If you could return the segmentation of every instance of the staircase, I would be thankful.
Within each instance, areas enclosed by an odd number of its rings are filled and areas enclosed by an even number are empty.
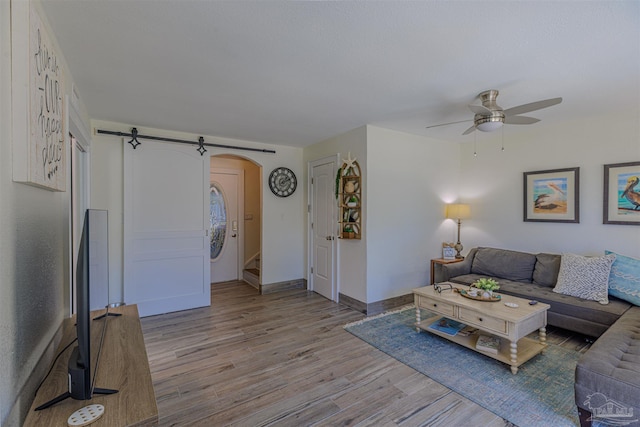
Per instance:
[[[251,285],[257,289],[260,289],[260,258],[256,257],[251,263],[249,263],[243,271],[243,280]]]

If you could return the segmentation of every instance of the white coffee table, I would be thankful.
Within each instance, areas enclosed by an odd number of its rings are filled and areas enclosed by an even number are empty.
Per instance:
[[[497,302],[481,301],[465,298],[453,290],[436,291],[434,285],[413,289],[416,311],[416,331],[425,330],[509,365],[513,374],[517,373],[519,366],[546,349],[546,316],[549,305],[542,303],[528,305],[529,300],[501,294],[501,300]],[[477,333],[466,336],[458,334],[453,336],[428,327],[435,321],[432,317],[422,322],[420,309],[424,309],[474,327],[485,333],[502,338],[498,353],[494,354],[476,349]],[[531,339],[525,336],[537,330],[539,331],[539,340]],[[467,286],[450,283],[454,288],[458,287],[466,290]],[[518,304],[516,308],[508,307],[503,303]]]

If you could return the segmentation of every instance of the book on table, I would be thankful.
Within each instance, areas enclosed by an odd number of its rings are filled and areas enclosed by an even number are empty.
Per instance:
[[[459,331],[463,329],[466,325],[460,322],[454,320],[448,319],[443,317],[430,324],[428,328],[442,332],[448,335],[455,336]]]
[[[476,349],[493,354],[497,354],[500,344],[500,340],[498,337],[492,336],[483,335],[479,335],[476,344]]]
[[[462,336],[467,336],[475,334],[479,329],[472,326],[467,325],[457,333]]]

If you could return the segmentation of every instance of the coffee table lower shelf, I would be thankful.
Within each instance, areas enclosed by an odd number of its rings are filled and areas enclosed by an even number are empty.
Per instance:
[[[432,317],[414,325],[418,328],[424,330],[482,354],[511,366],[511,371],[515,374],[518,367],[538,354],[543,352],[547,345],[536,340],[525,337],[518,340],[515,348],[517,352],[517,357],[515,363],[512,359],[512,344],[507,338],[481,331],[465,336],[458,334],[453,336],[428,327],[434,322],[434,318]],[[479,335],[493,335],[500,338],[500,346],[497,354],[487,352],[480,350],[475,347],[476,341]]]

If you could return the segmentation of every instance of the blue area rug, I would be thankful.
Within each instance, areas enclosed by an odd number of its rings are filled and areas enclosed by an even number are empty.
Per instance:
[[[517,375],[512,375],[507,365],[424,331],[418,334],[415,329],[415,309],[411,308],[379,317],[371,318],[345,326],[346,330],[364,341],[510,422],[520,427],[537,426],[579,426],[577,411],[574,402],[574,372],[580,353],[550,344],[544,352],[520,366]],[[423,320],[433,314],[422,310]]]

